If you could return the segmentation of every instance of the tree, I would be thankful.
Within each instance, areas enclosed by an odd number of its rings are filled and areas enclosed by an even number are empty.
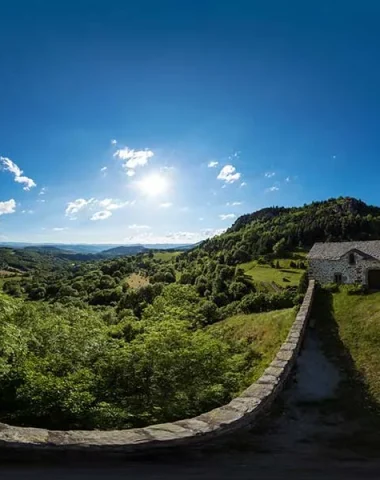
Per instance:
[[[36,287],[32,289],[29,293],[29,298],[32,300],[39,300],[43,299],[46,295],[46,289],[42,286],[36,286]]]
[[[286,242],[285,238],[281,238],[273,247],[273,252],[276,257],[283,257],[286,251]]]
[[[239,300],[245,295],[249,292],[249,287],[244,283],[238,281],[234,281],[229,285],[229,289],[228,290],[233,300]]]
[[[21,297],[23,292],[22,291],[21,286],[19,281],[15,280],[8,280],[4,282],[3,287],[3,291],[8,294],[15,297]]]

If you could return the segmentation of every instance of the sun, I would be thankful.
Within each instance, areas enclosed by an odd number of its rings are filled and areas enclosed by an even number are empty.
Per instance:
[[[152,174],[142,179],[139,183],[138,181],[138,186],[141,192],[146,195],[151,196],[156,196],[165,193],[168,189],[169,185],[167,179],[163,176],[159,174]]]

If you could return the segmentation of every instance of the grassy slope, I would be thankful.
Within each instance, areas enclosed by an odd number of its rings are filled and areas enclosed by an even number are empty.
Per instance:
[[[149,280],[148,278],[137,273],[132,273],[132,274],[128,276],[125,280],[125,281],[128,285],[130,288],[135,289],[145,286],[149,284]]]
[[[349,351],[356,368],[362,375],[370,393],[376,401],[380,403],[380,292],[362,296],[360,295],[347,295],[347,290],[342,287],[341,292],[333,295],[333,314],[338,326],[340,338],[344,345]]]
[[[289,329],[295,318],[295,309],[285,309],[269,312],[245,315],[237,315],[216,323],[209,327],[209,331],[220,338],[247,341],[253,346],[254,357],[253,366],[246,383],[251,383],[258,378],[273,359],[279,348],[287,336]]]
[[[328,407],[341,414],[348,420],[358,424],[353,431],[352,443],[367,445],[372,437],[376,437],[376,441],[380,443],[380,384],[379,380],[380,364],[380,351],[379,347],[380,333],[380,292],[368,295],[347,295],[347,287],[341,287],[340,292],[332,294],[322,289],[318,290],[313,304],[312,319],[316,321],[316,329],[326,355],[334,362],[341,372],[341,378],[335,399],[329,403]]]
[[[275,282],[279,287],[294,286],[298,286],[300,278],[304,270],[291,268],[289,267],[290,259],[279,259],[280,269],[273,268],[268,265],[258,265],[256,261],[252,261],[239,265],[245,272],[249,276],[253,279],[254,282],[261,282],[265,284]],[[274,261],[276,264],[277,260]]]
[[[181,252],[177,251],[163,251],[161,252],[155,252],[154,254],[154,258],[160,260],[165,261],[169,261],[174,258],[178,256]]]

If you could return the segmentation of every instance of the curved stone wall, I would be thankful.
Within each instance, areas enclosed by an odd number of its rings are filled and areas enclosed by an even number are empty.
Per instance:
[[[286,339],[271,364],[257,381],[228,404],[193,418],[157,425],[152,425],[144,428],[110,431],[53,431],[39,428],[17,427],[4,424],[0,424],[0,448],[52,451],[100,451],[110,453],[129,453],[166,447],[191,445],[197,443],[203,443],[211,439],[239,429],[250,424],[255,423],[272,404],[288,378],[292,368],[295,364],[298,352],[301,346],[312,304],[315,287],[315,281],[311,279],[302,305]]]

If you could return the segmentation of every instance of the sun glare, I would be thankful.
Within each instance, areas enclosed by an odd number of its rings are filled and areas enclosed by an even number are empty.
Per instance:
[[[146,195],[152,196],[156,196],[160,194],[165,193],[168,189],[168,182],[166,178],[159,174],[151,174],[140,181],[138,185],[141,192]]]

